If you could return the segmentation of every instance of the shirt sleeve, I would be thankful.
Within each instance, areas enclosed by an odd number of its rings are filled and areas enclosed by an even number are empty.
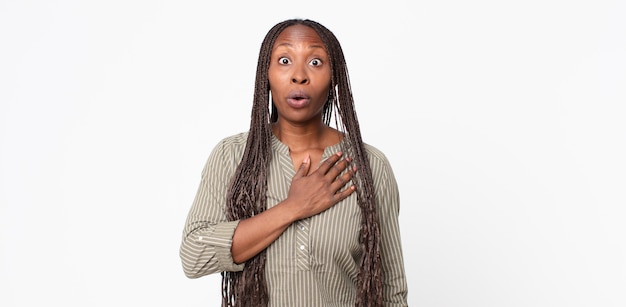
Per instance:
[[[202,173],[201,181],[198,190],[187,218],[183,233],[182,242],[180,248],[180,256],[185,275],[190,278],[196,278],[218,272],[227,271],[242,271],[245,264],[237,264],[233,261],[231,252],[232,238],[239,221],[227,221],[224,211],[228,185],[236,166],[232,154],[222,140],[214,149],[210,155]]]
[[[381,247],[381,253],[383,276],[383,298],[385,306],[407,306],[407,289],[399,225],[399,211],[400,203],[398,186],[391,167],[388,161],[384,158],[380,177],[375,180],[378,207]]]

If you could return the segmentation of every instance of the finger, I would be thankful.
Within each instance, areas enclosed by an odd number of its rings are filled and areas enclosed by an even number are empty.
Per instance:
[[[348,170],[348,171],[341,175],[336,177],[336,179],[332,182],[331,187],[334,191],[338,191],[342,188],[348,183],[350,182],[354,175],[356,170],[355,166],[354,168]]]
[[[327,171],[326,175],[331,178],[334,178],[338,176],[346,170],[350,162],[352,161],[351,158],[347,158],[337,162]]]
[[[351,185],[351,186],[337,193],[333,196],[333,200],[337,203],[343,200],[352,194],[356,189],[357,188],[353,185]]]
[[[294,176],[294,179],[307,176],[310,169],[310,156],[307,156],[302,162],[298,170]]]
[[[337,152],[328,158],[320,165],[316,171],[318,171],[322,173],[322,174],[326,174],[331,167],[340,159],[343,154],[342,152]]]

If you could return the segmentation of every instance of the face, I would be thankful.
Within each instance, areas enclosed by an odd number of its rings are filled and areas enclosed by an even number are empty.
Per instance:
[[[278,122],[286,121],[296,125],[321,123],[323,107],[328,97],[331,81],[330,61],[323,42],[315,30],[303,25],[294,25],[286,28],[279,34],[273,46],[268,74],[272,99],[278,111]]]

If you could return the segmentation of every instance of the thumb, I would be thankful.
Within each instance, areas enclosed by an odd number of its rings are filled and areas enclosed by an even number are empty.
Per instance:
[[[294,178],[303,177],[307,176],[310,169],[310,156],[307,156],[303,161],[295,175]]]

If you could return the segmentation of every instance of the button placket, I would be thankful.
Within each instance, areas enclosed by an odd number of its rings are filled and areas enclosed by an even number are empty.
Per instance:
[[[310,262],[309,237],[309,227],[310,219],[304,219],[296,222],[296,252],[296,258],[297,268],[300,270],[309,270],[310,266]]]

